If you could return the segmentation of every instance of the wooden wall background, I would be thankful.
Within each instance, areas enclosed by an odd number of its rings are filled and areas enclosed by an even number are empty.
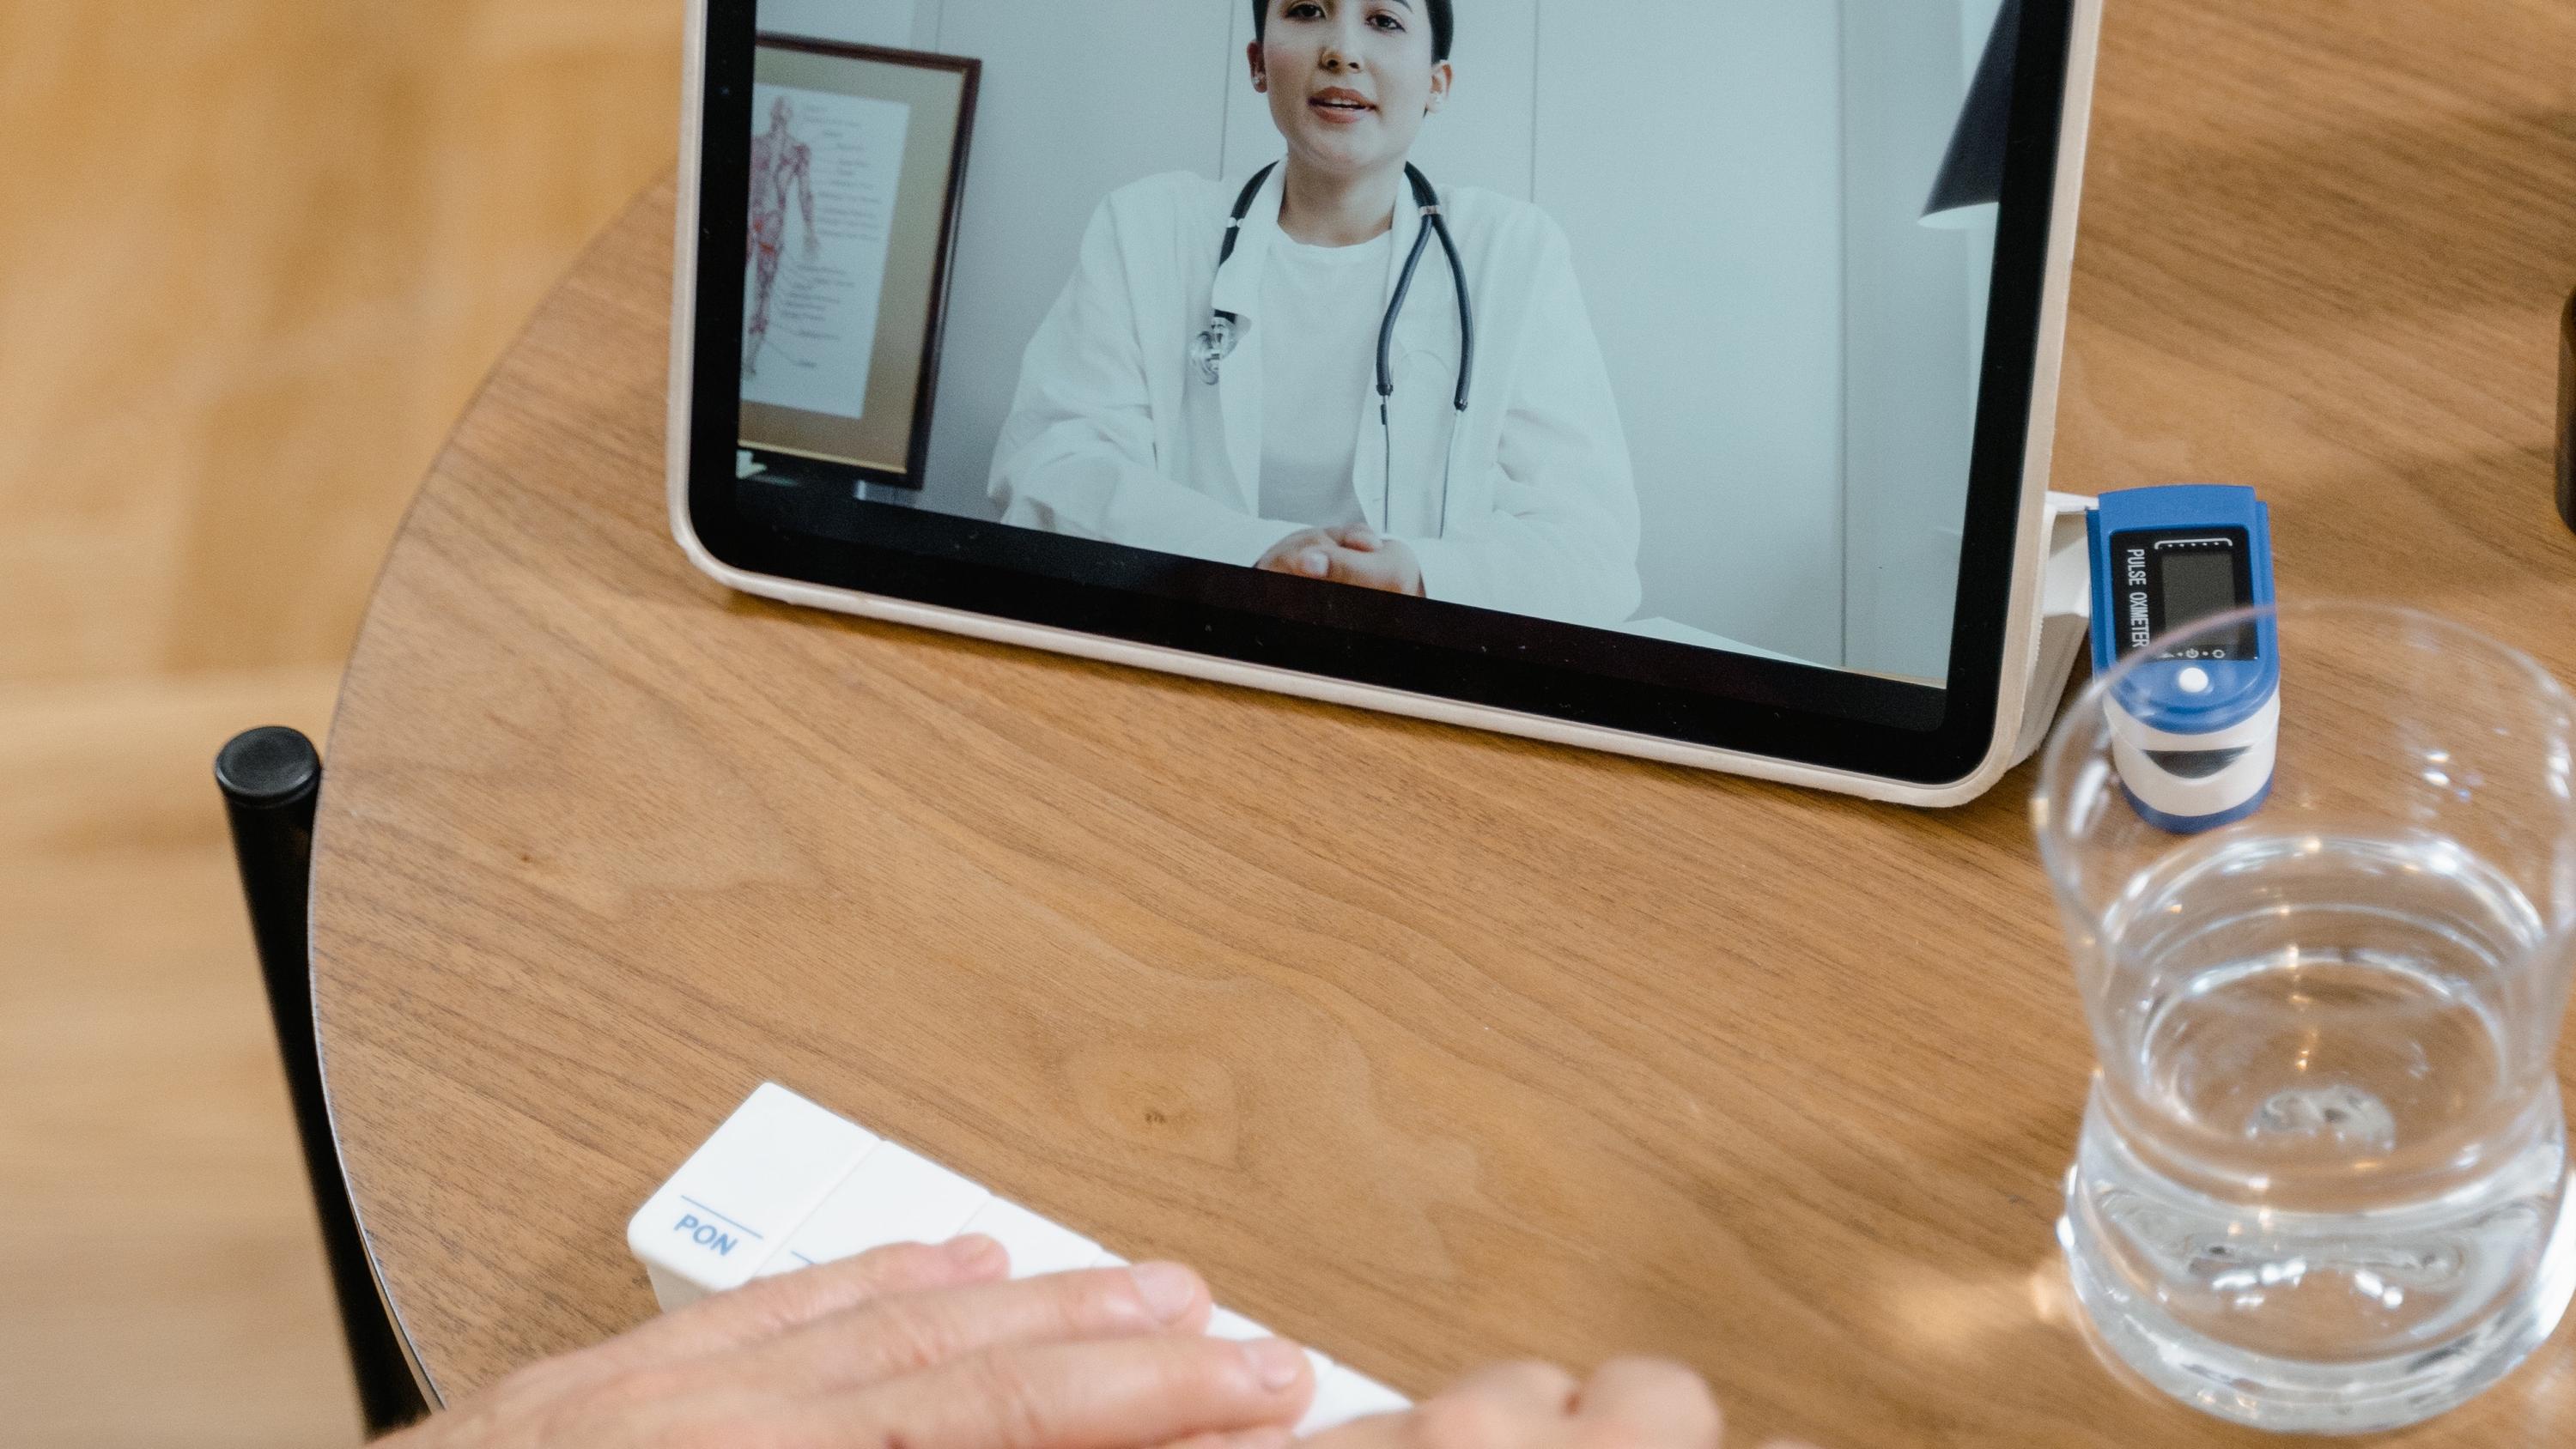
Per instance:
[[[581,246],[674,155],[681,0],[0,0],[0,1106],[0,1441],[53,1446],[341,1446],[358,1433],[209,767],[216,747],[237,727],[279,721],[320,733],[377,562],[415,484],[482,374]]]

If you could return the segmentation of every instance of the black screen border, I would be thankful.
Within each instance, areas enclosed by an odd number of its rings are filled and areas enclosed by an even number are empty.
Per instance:
[[[2024,493],[2047,479],[2024,478],[2037,382],[2076,6],[2089,0],[2036,0],[2024,5],[1946,689],[1413,598],[1409,599],[885,504],[852,503],[869,536],[837,538],[782,528],[737,503],[738,381],[757,0],[705,0],[697,121],[696,269],[689,400],[688,523],[712,559],[743,572],[949,609],[1925,787],[1953,785],[1976,772],[1994,746]]]

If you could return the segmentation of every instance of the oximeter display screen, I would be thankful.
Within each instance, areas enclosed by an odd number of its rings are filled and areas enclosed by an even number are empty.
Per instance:
[[[2158,557],[2160,584],[2170,626],[2174,623],[2185,623],[2221,614],[2239,605],[2232,558],[2227,552],[2172,552]]]
[[[2125,656],[2149,643],[2253,603],[2250,543],[2242,528],[2134,531],[2114,535],[2111,548],[2113,566],[2119,571],[2117,595],[2120,605],[2120,652]],[[2250,621],[2223,634],[2194,640],[2192,648],[2168,649],[2160,657],[2175,659],[2255,659],[2259,653],[2256,630]]]

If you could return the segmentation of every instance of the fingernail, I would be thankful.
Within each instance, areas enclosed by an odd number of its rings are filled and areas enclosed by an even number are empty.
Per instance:
[[[972,1269],[991,1266],[1004,1250],[996,1239],[980,1234],[971,1234],[956,1238],[945,1246],[953,1262],[962,1267]]]
[[[1303,1350],[1293,1343],[1282,1339],[1271,1338],[1244,1343],[1243,1350],[1264,1388],[1273,1392],[1284,1391],[1297,1382],[1306,1362]]]
[[[1299,564],[1301,572],[1310,577],[1323,577],[1329,573],[1330,565],[1329,556],[1321,551],[1310,551],[1300,555]]]
[[[1185,1317],[1196,1304],[1198,1292],[1196,1275],[1180,1265],[1166,1262],[1155,1262],[1134,1266],[1131,1271],[1139,1296],[1156,1319],[1165,1323],[1175,1322]]]

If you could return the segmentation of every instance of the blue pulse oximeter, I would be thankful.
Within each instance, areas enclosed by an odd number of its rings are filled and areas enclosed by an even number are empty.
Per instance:
[[[2126,674],[2106,702],[2115,762],[2132,804],[2150,824],[2179,834],[2215,829],[2253,814],[2270,794],[2277,757],[2280,667],[2276,628],[2268,611],[2225,633],[2181,638],[2217,616],[2275,602],[2267,509],[2250,488],[2220,485],[2179,485],[2104,493],[2088,520],[2093,569],[2093,646],[2097,675],[2142,651],[2157,651]]]

